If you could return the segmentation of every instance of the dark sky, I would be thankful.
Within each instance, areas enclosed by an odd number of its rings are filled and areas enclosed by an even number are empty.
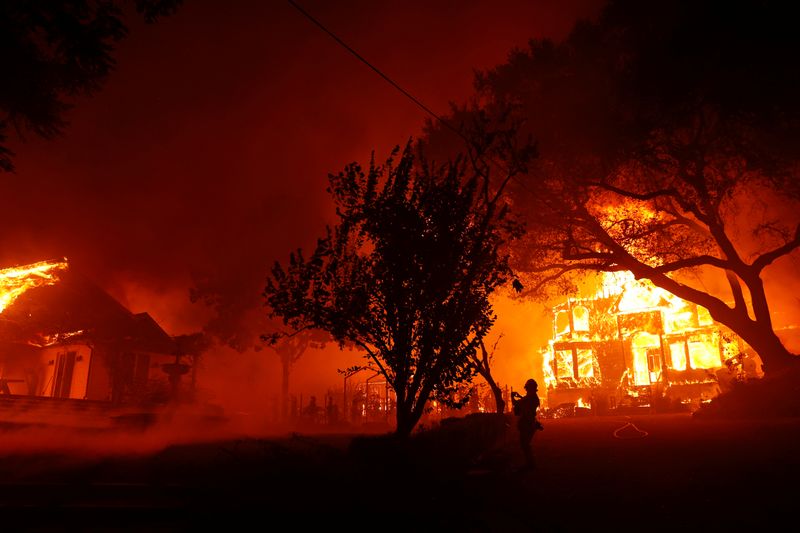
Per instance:
[[[153,25],[130,21],[130,36],[116,49],[117,67],[98,94],[76,101],[63,136],[52,141],[29,138],[25,144],[15,143],[17,173],[1,176],[6,204],[0,216],[0,265],[10,265],[64,256],[136,312],[149,311],[172,335],[201,328],[206,313],[187,299],[192,271],[214,276],[225,289],[257,298],[270,264],[298,246],[309,246],[322,231],[331,209],[325,192],[326,176],[354,160],[366,161],[374,148],[382,158],[392,146],[419,132],[426,114],[284,1],[237,1],[187,0],[178,13]],[[450,101],[463,101],[471,92],[473,71],[503,62],[512,46],[525,46],[529,37],[563,38],[578,18],[596,15],[600,0],[338,1],[304,0],[301,5],[393,79],[437,112],[446,113]]]

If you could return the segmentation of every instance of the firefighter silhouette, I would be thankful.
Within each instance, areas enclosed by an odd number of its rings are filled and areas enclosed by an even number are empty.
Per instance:
[[[525,384],[526,395],[522,396],[514,390],[511,396],[513,412],[517,417],[517,425],[519,433],[519,441],[525,462],[526,468],[535,468],[535,463],[532,446],[532,440],[534,435],[537,430],[542,430],[543,426],[539,422],[536,417],[540,402],[538,395],[538,383],[533,379],[529,379]]]

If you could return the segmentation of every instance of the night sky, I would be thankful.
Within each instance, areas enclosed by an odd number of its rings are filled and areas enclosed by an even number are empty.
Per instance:
[[[382,159],[391,147],[420,133],[425,113],[285,2],[187,0],[177,13],[150,26],[129,17],[130,34],[116,49],[117,67],[97,95],[76,100],[63,136],[49,142],[30,136],[25,143],[14,142],[16,173],[2,175],[6,205],[0,216],[0,265],[12,265],[66,256],[74,267],[91,277],[134,312],[149,311],[171,335],[202,329],[210,310],[188,300],[193,275],[212,278],[222,292],[258,307],[266,273],[275,259],[284,260],[293,248],[310,246],[330,219],[331,209],[325,190],[327,174],[354,160],[366,162],[372,150]],[[438,113],[447,113],[449,101],[461,102],[471,94],[473,71],[502,63],[512,47],[524,47],[530,37],[562,39],[578,18],[595,16],[602,4],[598,0],[339,2],[303,1],[302,6],[368,60]],[[330,376],[331,369],[313,372]],[[272,372],[259,364],[256,371]]]

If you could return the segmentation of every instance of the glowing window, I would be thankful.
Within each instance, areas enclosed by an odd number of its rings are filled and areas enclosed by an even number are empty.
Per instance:
[[[647,362],[646,350],[641,348],[632,348],[631,355],[632,355],[633,371],[634,384],[638,386],[643,385],[650,385],[649,372]]]
[[[661,378],[661,352],[660,348],[651,347],[646,349],[648,368],[650,375],[649,377],[651,382],[658,382]]]
[[[594,363],[593,354],[591,349],[577,349],[578,371],[578,377],[585,378],[590,378],[594,377]]]
[[[701,306],[697,306],[698,322],[700,326],[705,326],[712,325],[714,321],[713,320],[709,312],[706,308]]]
[[[709,335],[704,335],[691,338],[688,344],[690,361],[692,368],[701,369],[716,368],[721,366],[721,362],[719,348],[713,336]]]
[[[658,336],[645,332],[639,332],[633,338],[631,344],[631,351],[634,382],[635,385],[649,385],[653,379],[651,375],[649,363],[649,355],[653,350],[660,349],[660,341]]]
[[[589,311],[586,307],[582,306],[577,306],[573,308],[573,323],[574,331],[587,332],[589,331]]]
[[[665,321],[665,330],[668,332],[676,332],[695,327],[695,325],[693,312],[689,309],[684,309],[674,312],[668,314]]]
[[[676,342],[669,343],[670,354],[671,368],[675,370],[686,370],[686,360],[685,345],[683,341]]]
[[[574,378],[573,360],[572,351],[570,350],[558,350],[556,353],[556,378]]]

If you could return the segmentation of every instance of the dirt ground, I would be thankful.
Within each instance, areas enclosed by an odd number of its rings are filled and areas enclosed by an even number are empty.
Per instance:
[[[699,420],[688,414],[591,417],[543,420],[546,428],[533,439],[537,465],[534,470],[519,469],[522,459],[511,418],[456,421],[401,444],[384,436],[347,433],[299,434],[261,438],[246,436],[217,441],[179,444],[144,452],[95,453],[91,447],[44,451],[4,448],[0,460],[0,531],[205,531],[211,528],[226,531],[277,530],[418,531],[624,531],[773,529],[795,516],[800,491],[800,419],[744,420]],[[2,429],[0,440],[13,439],[16,429]]]

